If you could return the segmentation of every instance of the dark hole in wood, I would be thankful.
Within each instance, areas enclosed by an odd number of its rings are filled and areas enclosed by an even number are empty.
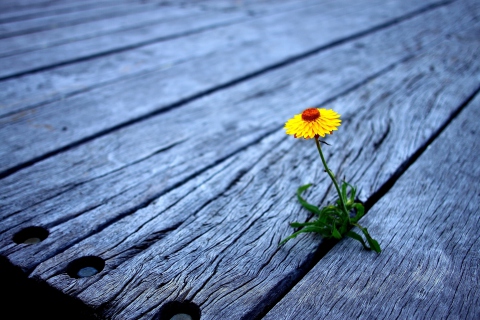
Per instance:
[[[13,241],[18,244],[35,244],[40,242],[44,240],[48,237],[49,233],[49,231],[44,228],[35,226],[31,226],[33,227],[28,227],[23,229],[16,233],[13,237]]]
[[[183,302],[175,301],[165,303],[161,308],[157,319],[162,320],[200,320],[201,312],[199,307],[195,304],[191,302],[185,301]]]
[[[105,265],[104,260],[98,257],[94,256],[88,256],[79,258],[69,263],[67,267],[67,273],[70,277],[75,278],[83,278],[92,276],[102,271]]]

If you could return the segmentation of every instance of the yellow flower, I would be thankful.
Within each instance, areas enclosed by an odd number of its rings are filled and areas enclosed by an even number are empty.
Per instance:
[[[306,139],[310,139],[316,136],[325,137],[326,134],[332,134],[341,124],[340,115],[334,111],[321,108],[308,108],[301,113],[296,115],[291,119],[287,121],[284,128],[286,129],[286,134],[292,135],[296,138],[302,137]]]

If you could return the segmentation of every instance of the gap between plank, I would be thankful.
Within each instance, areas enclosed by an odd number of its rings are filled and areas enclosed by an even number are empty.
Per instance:
[[[50,65],[35,68],[25,71],[18,72],[7,76],[0,77],[0,81],[9,80],[13,78],[24,76],[76,63],[90,60],[135,49],[161,42],[192,35],[213,29],[245,22],[273,15],[280,13],[284,13],[301,9],[306,9],[313,5],[305,4],[305,7],[301,7],[290,9],[283,11],[277,11],[253,18],[249,17],[242,17],[233,19],[227,22],[223,22],[176,34],[165,36],[163,36],[114,49],[107,50],[102,52],[57,63]],[[1,57],[7,57],[28,52],[32,52],[38,50],[38,49],[5,55]],[[148,24],[133,28],[132,29],[141,28],[146,26],[158,24],[159,22]],[[124,30],[109,33],[116,33],[131,30],[131,29],[126,29]],[[70,42],[65,42],[60,44],[60,45],[69,43]],[[0,36],[0,39],[9,37],[4,37]],[[455,0],[447,0],[451,2]],[[140,13],[146,10],[138,12]],[[87,22],[91,22],[89,19]]]
[[[398,180],[438,137],[460,114],[480,92],[480,85],[474,91],[450,116],[431,136],[422,146],[400,165],[390,178],[371,195],[364,204],[365,208],[365,215],[368,214],[369,210],[392,188]],[[300,267],[302,270],[302,274],[286,288],[284,293],[266,307],[254,320],[259,320],[265,317],[270,310],[284,298],[315,266],[340,240],[330,239],[324,239],[319,247],[313,255],[311,261],[305,261],[304,266]]]
[[[228,154],[209,165],[196,172],[195,172],[176,183],[169,188],[164,190],[160,193],[156,194],[132,208],[120,214],[114,218],[105,222],[87,234],[80,238],[78,238],[73,242],[67,246],[63,247],[57,251],[55,251],[48,255],[46,255],[44,261],[49,259],[61,252],[65,251],[87,238],[88,238],[94,234],[98,233],[107,228],[111,225],[143,208],[147,207],[163,195],[168,193],[175,189],[179,188],[183,184],[208,170],[213,168],[237,153],[242,151],[256,144],[268,136],[278,131],[278,127],[266,132],[266,133],[230,154]],[[35,267],[31,268],[33,269],[23,270],[28,277]],[[96,208],[89,208],[88,210],[84,211],[72,218],[74,218],[86,212]],[[62,220],[61,223],[64,223],[69,220]],[[241,172],[238,174],[242,175],[245,174]]]
[[[78,239],[60,250],[64,251],[96,233],[100,232],[113,224],[137,211],[149,206],[153,202],[163,195],[168,193],[206,171],[214,167],[236,154],[254,145],[266,137],[282,129],[284,125],[281,125],[272,129],[257,139],[230,154],[226,155],[199,171],[193,173],[181,181],[178,182],[163,192],[156,194],[131,209],[104,223],[83,237]],[[399,65],[413,58],[413,54],[385,67],[376,73],[354,84],[345,90],[332,97],[327,99],[319,104],[320,106],[348,94],[375,79],[387,73]],[[76,217],[95,208],[90,208],[74,216]],[[55,252],[45,258],[48,259],[59,253]],[[30,274],[33,270],[26,270],[26,274]],[[61,223],[64,223],[68,220],[62,220]],[[310,271],[310,266],[306,268]],[[245,173],[241,173],[242,176]]]
[[[93,85],[86,85],[79,89],[59,94],[49,98],[43,98],[39,101],[33,102],[22,107],[6,113],[0,114],[0,119],[11,117],[13,115],[27,111],[52,103],[75,96],[75,95],[85,93],[91,90],[118,83],[119,82],[132,79],[138,79],[153,72],[158,72],[157,68],[149,69],[125,75],[119,75],[115,78],[96,83]],[[313,5],[308,2],[302,7],[298,7],[283,9],[279,11],[274,11],[245,20],[241,17],[239,21],[222,22],[227,26],[250,21],[275,15],[295,11],[304,10],[314,6],[318,6],[318,4]],[[114,34],[154,25],[161,23],[160,19],[153,22],[139,26],[130,27],[126,29],[111,31],[99,36],[104,36],[110,34]],[[28,49],[25,51],[13,52],[15,53],[0,54],[0,58],[3,58],[31,52],[38,50],[38,48],[34,49]],[[176,66],[191,60],[191,58],[185,58],[174,62],[173,66]],[[64,42],[60,42],[50,46],[49,48],[70,43],[72,42],[66,39]],[[79,39],[81,40],[93,39],[99,35],[86,38]],[[209,26],[214,29],[218,26]],[[0,77],[0,81],[3,79],[9,79]],[[198,12],[191,14],[198,15]],[[187,17],[192,17],[192,15],[188,15]],[[203,27],[208,29],[208,26]],[[28,73],[30,71],[24,71]]]
[[[93,9],[92,3],[84,3],[79,6],[58,8],[57,9],[53,8],[45,13],[42,11],[21,14],[16,16],[15,15],[8,17],[4,18],[0,18],[0,24],[7,23],[16,22],[34,19],[39,18],[49,17],[65,13],[68,13]],[[31,7],[27,8],[31,10]]]
[[[228,22],[220,23],[178,34],[156,38],[120,48],[104,51],[99,53],[62,62],[56,64],[40,67],[6,76],[0,77],[0,81],[9,80],[14,78],[32,74],[76,63],[90,60],[139,48],[156,43],[170,40],[203,32],[212,29],[244,22],[244,18],[239,18]],[[266,67],[256,72],[264,72],[268,71],[272,68],[277,68],[292,62],[306,57],[321,51],[367,35],[367,34],[375,32],[399,23],[431,10],[453,3],[455,0],[448,0],[431,4],[417,10],[391,20],[364,31],[361,31],[352,35],[332,42],[313,49],[304,53]]]
[[[117,17],[124,17],[132,14],[145,12],[153,10],[155,8],[151,7],[139,6],[141,7],[131,7],[130,10],[127,9],[114,12],[110,12],[110,15],[106,14],[101,16],[85,17],[85,19],[80,20],[76,19],[64,21],[60,21],[56,23],[52,26],[47,25],[35,26],[26,29],[14,31],[7,32],[2,35],[0,35],[0,39],[6,39],[14,37],[22,36],[30,34],[39,32],[52,30],[60,28],[73,26],[80,25],[86,23]],[[117,4],[111,3],[119,6],[124,5],[128,5],[128,3],[119,3]],[[105,8],[98,8],[98,6],[95,10]],[[72,13],[71,11],[66,13]]]
[[[115,54],[153,44],[157,42],[161,42],[175,39],[203,32],[208,30],[243,22],[245,21],[242,17],[228,22],[219,23],[189,31],[168,36],[164,36],[145,41],[135,44],[115,49],[105,51],[101,52],[91,55],[70,60],[51,65],[36,68],[26,71],[24,71],[2,77],[0,77],[0,81],[10,80],[14,78],[32,74],[53,69],[55,68],[86,61],[110,55]]]
[[[31,166],[38,162],[72,149],[80,145],[101,137],[108,134],[166,112],[213,93],[219,91],[229,88],[240,83],[283,67],[314,55],[324,50],[327,50],[351,41],[356,40],[375,32],[385,29],[394,25],[413,18],[421,14],[440,7],[448,5],[454,2],[453,0],[449,0],[429,5],[415,11],[393,19],[369,29],[354,34],[318,47],[280,62],[271,65],[241,77],[213,87],[211,89],[205,90],[186,98],[180,100],[174,103],[127,121],[84,138],[60,148],[14,166],[0,173],[0,179],[5,178],[23,169]],[[182,34],[191,34],[204,31],[208,29],[222,26],[223,24],[202,28]],[[86,58],[75,59],[75,62],[88,60],[97,57],[107,55],[106,52]],[[38,70],[21,73],[20,75],[28,74],[52,68],[54,67],[43,67]],[[15,77],[13,76],[8,76],[0,79],[0,81]],[[124,51],[124,49],[115,49],[113,53]],[[61,66],[71,63],[66,62],[54,66]],[[163,39],[178,37],[181,35],[165,37]],[[236,23],[242,22],[238,20]],[[135,48],[138,46],[130,46]]]

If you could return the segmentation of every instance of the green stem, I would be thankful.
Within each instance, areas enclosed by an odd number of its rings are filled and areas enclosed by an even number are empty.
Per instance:
[[[330,177],[334,184],[338,194],[340,201],[342,205],[342,208],[345,214],[349,221],[350,221],[350,217],[348,212],[343,198],[339,187],[335,177],[333,173],[328,167],[324,157],[318,137],[316,135],[315,140],[315,142],[318,150],[324,167],[327,173]]]

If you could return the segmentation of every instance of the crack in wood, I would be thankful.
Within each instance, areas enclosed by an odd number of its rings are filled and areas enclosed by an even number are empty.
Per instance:
[[[85,137],[74,142],[19,164],[0,172],[0,179],[7,177],[23,169],[31,166],[36,163],[58,154],[65,152],[87,142],[91,141],[105,135],[160,114],[181,106],[192,101],[203,97],[212,93],[226,89],[245,81],[304,59],[323,51],[360,38],[402,22],[413,18],[421,14],[452,3],[453,1],[449,0],[428,5],[419,9],[376,26],[364,31],[361,31],[306,52],[287,59],[285,60],[260,69],[254,72],[201,92],[158,110],[153,111],[146,114],[101,131],[93,135]],[[409,57],[401,59],[400,63],[406,61]],[[0,77],[0,81],[5,79]]]
[[[423,154],[430,144],[432,144],[437,138],[448,126],[475,97],[476,95],[480,93],[480,87],[476,87],[478,88],[472,93],[467,98],[450,116],[426,141],[423,145],[418,148],[411,156],[402,163],[391,177],[381,186],[378,189],[365,203],[365,212],[368,213],[368,210],[377,202],[392,188],[396,181],[400,178],[402,174],[406,172],[411,165]]]

